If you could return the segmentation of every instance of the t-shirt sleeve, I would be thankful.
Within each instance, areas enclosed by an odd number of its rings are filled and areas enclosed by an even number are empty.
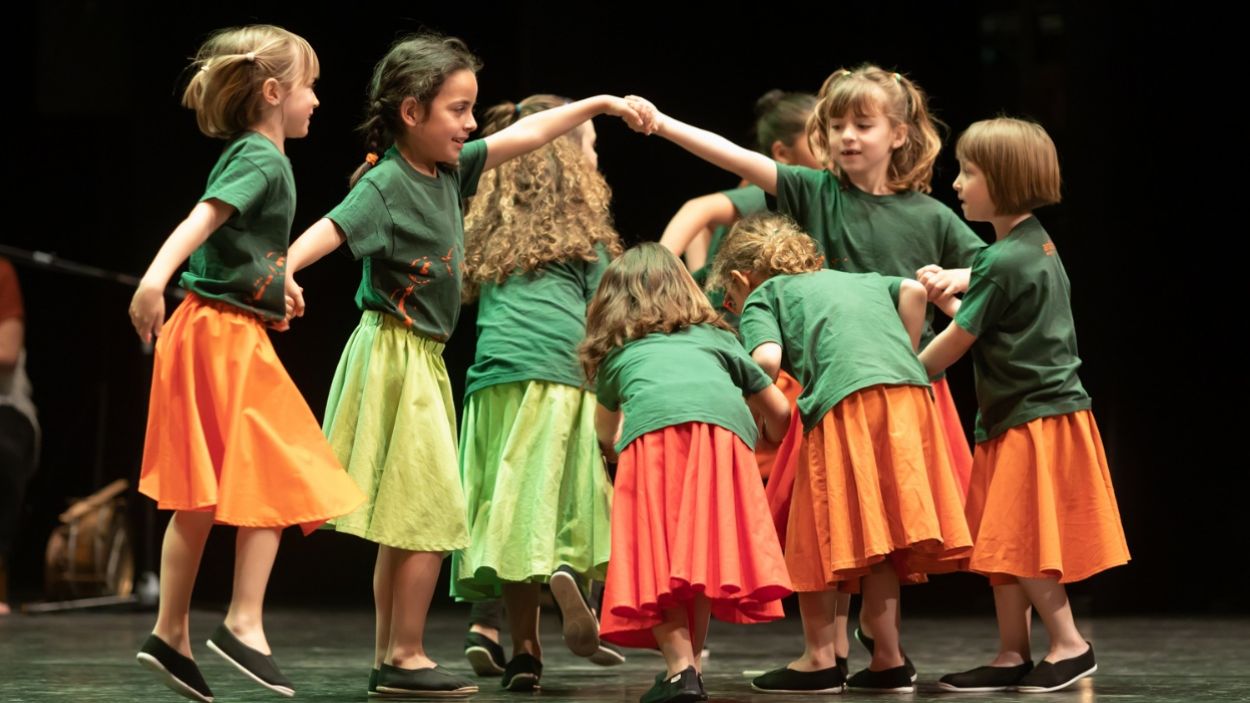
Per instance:
[[[726,333],[719,339],[721,346],[720,353],[726,364],[727,369],[736,385],[743,390],[744,395],[753,395],[772,385],[773,381],[736,341],[730,333]]]
[[[458,169],[458,185],[461,198],[469,198],[476,194],[479,180],[483,171],[487,155],[487,147],[485,139],[478,139],[467,142],[461,151]]]
[[[610,256],[606,248],[598,244],[595,249],[598,256],[597,260],[592,262],[584,262],[584,299],[588,304],[594,296],[604,273],[610,262]]]
[[[782,332],[777,316],[777,302],[770,288],[765,284],[752,293],[747,299],[739,321],[739,331],[742,337],[744,350],[749,354],[762,344],[769,342],[783,343]]]
[[[380,255],[387,251],[392,239],[393,222],[382,194],[372,182],[364,179],[351,189],[343,201],[325,216],[334,222],[343,232],[352,255],[357,259]]]
[[[721,192],[731,201],[739,217],[744,217],[767,210],[766,193],[760,188],[753,185]]]
[[[969,288],[963,299],[954,321],[961,328],[974,336],[980,336],[992,328],[1003,315],[1011,301],[1005,290],[993,280],[989,263],[983,256],[978,258],[972,270]]]
[[[619,358],[619,354],[615,352],[605,357],[601,363],[596,373],[596,386],[595,391],[598,402],[610,411],[616,411],[620,408],[619,391],[619,379],[615,362]]]
[[[251,159],[237,154],[227,162],[224,167],[208,185],[205,192],[200,199],[201,202],[211,199],[216,199],[233,207],[239,215],[248,215],[256,208],[262,205],[268,188],[269,178],[261,166]]]
[[[904,279],[900,277],[890,276],[883,276],[888,287],[889,294],[894,305],[897,309],[899,302],[900,289]]]

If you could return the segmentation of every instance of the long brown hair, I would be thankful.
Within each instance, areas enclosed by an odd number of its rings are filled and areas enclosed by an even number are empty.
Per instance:
[[[603,359],[614,350],[654,332],[670,333],[700,324],[710,324],[732,331],[710,304],[683,264],[666,248],[655,242],[646,242],[628,250],[606,268],[595,295],[587,309],[586,337],[578,349],[586,378],[592,382]]]
[[[580,126],[568,134],[530,152],[510,160],[483,175],[465,217],[464,301],[476,299],[482,282],[503,283],[511,274],[533,272],[552,262],[576,260],[593,261],[597,258],[596,245],[603,245],[613,258],[622,251],[619,235],[612,226],[610,210],[611,191],[601,174],[585,157],[579,144],[586,127]],[[496,133],[528,115],[568,103],[567,99],[552,95],[534,95],[518,103],[506,102],[486,110],[481,137]]]
[[[817,96],[817,103],[807,124],[807,135],[812,152],[846,183],[846,179],[832,159],[833,148],[829,143],[829,126],[832,121],[849,114],[862,117],[884,115],[893,126],[904,125],[907,130],[906,142],[892,152],[887,178],[889,187],[896,192],[911,190],[930,193],[933,167],[942,144],[936,126],[942,124],[929,113],[926,95],[915,83],[901,73],[887,71],[875,65],[865,64],[852,70],[843,68],[836,71],[827,78]]]

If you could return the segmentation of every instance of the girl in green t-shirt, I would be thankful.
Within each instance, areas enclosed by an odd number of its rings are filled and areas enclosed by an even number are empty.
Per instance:
[[[778,373],[783,357],[805,388],[797,401],[805,433],[785,526],[786,563],[800,601],[805,649],[799,660],[756,678],[754,688],[772,692],[826,692],[840,690],[844,680],[851,689],[885,692],[911,692],[913,675],[899,645],[899,583],[920,581],[926,573],[951,570],[971,546],[962,503],[925,371],[915,354],[924,320],[926,292],[919,282],[874,274],[824,270],[814,242],[783,215],[757,215],[738,222],[714,262],[712,282],[723,286],[742,311],[740,330],[745,347],[768,373]],[[847,679],[836,649],[839,591],[863,590],[862,622],[872,628],[875,646],[870,666]]]
[[[274,664],[262,623],[263,599],[284,526],[299,524],[307,531],[360,505],[364,497],[342,470],[308,406],[275,353],[265,327],[284,329],[294,302],[283,294],[283,267],[295,205],[294,177],[284,150],[286,140],[306,137],[317,99],[312,86],[320,71],[317,56],[306,40],[277,26],[257,25],[218,31],[199,48],[183,99],[206,136],[228,140],[198,204],[165,241],[137,288],[130,306],[131,321],[145,343],[158,334],[139,490],[173,513],[162,545],[158,621],[136,658],[171,688],[187,698],[211,702],[212,694],[191,656],[188,611],[204,546],[214,523],[238,526],[233,594],[225,619],[209,639],[208,646],[260,685],[286,696],[294,695],[293,685]],[[191,262],[180,283],[191,292],[165,323],[164,292],[170,277],[189,256]]]
[[[465,301],[478,300],[476,356],[467,374],[460,446],[460,473],[468,507],[469,546],[453,553],[452,595],[477,602],[503,596],[514,651],[503,672],[503,688],[516,691],[536,689],[542,672],[542,649],[538,633],[541,584],[548,583],[562,614],[564,642],[577,656],[592,657],[600,650],[597,621],[577,580],[603,580],[609,559],[611,487],[594,433],[595,394],[586,389],[576,350],[585,332],[585,308],[611,258],[621,253],[621,243],[610,219],[610,189],[597,168],[594,124],[589,120],[561,137],[484,175],[465,215]],[[569,104],[569,99],[537,94],[517,103],[506,102],[485,111],[482,137],[489,137],[531,115]]]
[[[763,418],[763,434],[775,441],[785,433],[791,415],[785,397],[745,351],[673,253],[656,243],[645,243],[626,252],[608,267],[587,312],[586,338],[580,350],[587,378],[595,381],[598,404],[595,421],[599,443],[608,458],[619,457],[612,508],[611,565],[607,577],[600,632],[603,639],[626,646],[660,648],[668,666],[643,697],[643,701],[705,700],[700,659],[710,615],[733,622],[759,622],[784,617],[779,600],[791,591],[752,449],[759,431],[751,411]]]
[[[646,131],[665,138],[775,196],[777,210],[792,217],[803,231],[815,239],[825,257],[825,266],[836,270],[912,278],[926,265],[945,267],[944,286],[967,280],[967,268],[984,243],[949,207],[929,196],[934,163],[942,145],[923,90],[906,76],[868,64],[851,69],[838,69],[825,80],[805,129],[810,150],[823,165],[822,169],[784,163],[736,145],[720,136],[665,116],[644,99],[631,97],[649,116]],[[945,376],[931,382],[951,457],[951,467],[965,492],[973,457]],[[927,310],[921,348],[931,339],[932,308]],[[845,627],[838,626],[838,651],[846,654],[849,644]],[[839,622],[845,622],[849,600],[844,596],[840,602]],[[861,629],[855,635],[871,650],[871,634]]]
[[[428,609],[445,554],[469,546],[465,501],[457,467],[454,406],[442,353],[460,310],[463,255],[462,200],[475,194],[480,174],[548,143],[599,114],[614,114],[641,126],[635,110],[619,97],[597,96],[531,115],[484,139],[472,140],[479,62],[460,40],[427,33],[399,39],[376,66],[369,88],[363,125],[368,151],[344,200],[297,239],[288,254],[288,270],[293,274],[346,243],[354,257],[362,260],[362,275],[356,298],[363,317],[346,344],[330,392],[323,428],[341,462],[369,499],[363,507],[331,523],[332,528],[379,543],[374,582],[377,629],[370,692],[463,697],[478,692],[478,685],[437,666],[424,650],[423,637]],[[287,286],[298,316],[303,311],[301,288],[288,276]]]
[[[1060,201],[1060,174],[1055,145],[1040,124],[1002,117],[975,123],[960,137],[956,149],[961,171],[954,184],[967,220],[992,222],[998,239],[977,256],[963,301],[939,290],[941,306],[954,320],[920,356],[929,373],[939,373],[971,349],[978,394],[977,444],[966,513],[976,543],[966,568],[987,575],[993,588],[1000,639],[1000,651],[989,665],[942,677],[938,685],[947,690],[1048,692],[1063,689],[1097,670],[1093,649],[1077,630],[1064,585],[1128,562],[1129,556],[1108,466],[1089,397],[1076,374],[1080,364],[1071,309],[1069,282],[1056,247],[1031,210]],[[1031,611],[1036,609],[1051,639],[1046,656],[1034,667],[1030,652]]]
[[[745,183],[737,189],[705,195],[686,201],[670,221],[661,236],[660,243],[684,259],[694,278],[702,286],[705,282],[717,250],[729,227],[741,217],[766,210],[765,192],[757,186]],[[821,168],[821,163],[812,153],[806,138],[806,124],[816,103],[816,96],[806,93],[772,90],[760,97],[755,106],[756,118],[754,132],[759,152],[770,156],[779,163],[799,165],[815,169]],[[713,296],[713,306],[719,308],[723,298],[723,292]]]

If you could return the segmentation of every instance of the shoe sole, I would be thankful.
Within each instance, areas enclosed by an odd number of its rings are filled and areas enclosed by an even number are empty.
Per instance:
[[[140,652],[136,656],[137,661],[144,667],[157,674],[165,685],[170,689],[186,698],[204,703],[213,703],[214,698],[210,696],[205,696],[200,693],[167,670],[155,657],[144,652]]]
[[[505,672],[505,668],[497,664],[491,655],[490,651],[484,647],[475,647],[465,648],[464,653],[477,676],[501,675]]]
[[[991,692],[999,692],[1012,690],[1013,687],[1009,686],[970,687],[959,687],[938,681],[937,685],[939,689],[949,692],[966,692],[970,693]]]
[[[421,691],[378,686],[376,693],[378,698],[414,699],[442,698],[466,698],[479,693],[479,687],[475,686],[446,691]]]
[[[1068,687],[1081,679],[1087,677],[1097,671],[1096,663],[1093,667],[1075,676],[1062,684],[1052,687],[1042,687],[1020,686],[1013,687],[1012,690],[1021,693],[1044,693],[1058,691]]]
[[[207,644],[208,648],[220,656],[249,678],[259,685],[284,697],[294,697],[295,691],[289,687],[272,684],[264,681],[240,663],[227,654],[211,640],[207,640]]]
[[[566,572],[558,572],[550,577],[549,586],[563,617],[562,633],[564,641],[569,650],[579,657],[589,657],[597,652],[599,645],[599,629],[597,621],[584,600],[576,581]]]
[[[914,693],[915,689],[914,685],[892,688],[878,688],[852,687],[848,685],[847,690],[858,693],[879,694],[891,694]]]
[[[502,689],[514,692],[526,692],[535,690],[539,688],[539,677],[531,673],[521,673],[514,676]]]
[[[845,686],[841,686],[823,689],[807,689],[799,690],[777,689],[769,689],[761,688],[752,683],[750,688],[756,692],[768,694],[793,695],[802,695],[806,694],[817,695],[840,694],[845,691]]]
[[[613,651],[599,647],[596,652],[589,657],[589,661],[599,666],[606,667],[618,666],[626,662],[626,657]]]

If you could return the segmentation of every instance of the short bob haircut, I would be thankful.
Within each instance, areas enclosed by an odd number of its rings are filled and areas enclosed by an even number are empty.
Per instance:
[[[989,194],[999,215],[1023,214],[1039,207],[1059,203],[1061,180],[1056,147],[1044,128],[1034,122],[1012,118],[1000,117],[973,123],[960,137],[956,145],[956,154],[958,161],[971,163],[984,173]]]

